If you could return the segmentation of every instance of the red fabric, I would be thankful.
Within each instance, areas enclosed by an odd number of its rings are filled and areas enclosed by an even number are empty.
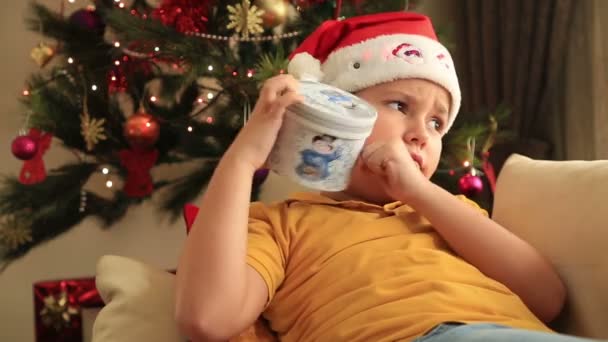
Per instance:
[[[23,184],[30,185],[39,183],[44,181],[47,175],[43,159],[43,156],[49,148],[52,140],[53,135],[50,133],[41,131],[35,128],[30,128],[28,135],[36,141],[38,148],[36,154],[32,159],[25,161],[20,172],[19,181]]]
[[[183,209],[183,214],[186,225],[186,229],[187,233],[189,233],[191,228],[198,213],[199,209],[199,208],[195,206],[190,204],[186,204]]]
[[[306,52],[323,63],[332,52],[343,47],[349,46],[366,40],[390,33],[391,34],[409,34],[425,36],[434,40],[438,40],[431,22],[427,16],[411,12],[389,12],[387,13],[382,13],[359,16],[343,20],[328,20],[321,24],[312,34],[308,36],[294,52],[290,55],[290,59],[297,54]]]
[[[496,176],[495,171],[493,166],[488,159],[488,156],[483,156],[482,168],[488,180],[492,194],[494,194],[496,185]]]
[[[144,197],[152,193],[153,189],[153,185],[152,178],[149,172],[150,170],[155,164],[158,158],[158,150],[154,149],[150,150],[130,149],[124,149],[119,152],[120,155],[121,165],[127,169],[127,177],[123,191],[130,197]]]

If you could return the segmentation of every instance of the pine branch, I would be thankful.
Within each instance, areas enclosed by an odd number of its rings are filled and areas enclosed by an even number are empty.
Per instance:
[[[217,160],[205,160],[201,162],[200,168],[189,174],[179,179],[166,189],[167,193],[163,199],[161,204],[161,208],[169,213],[173,221],[180,217],[184,205],[189,203],[197,197],[209,181],[218,162]]]

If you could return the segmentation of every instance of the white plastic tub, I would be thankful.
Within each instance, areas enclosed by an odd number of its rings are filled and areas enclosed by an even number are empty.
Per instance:
[[[300,92],[305,98],[304,103],[289,106],[276,142],[269,157],[269,167],[278,174],[287,176],[304,186],[324,191],[340,191],[347,187],[352,169],[367,137],[371,132],[377,116],[375,109],[365,101],[349,93],[328,85],[310,81],[300,81]]]

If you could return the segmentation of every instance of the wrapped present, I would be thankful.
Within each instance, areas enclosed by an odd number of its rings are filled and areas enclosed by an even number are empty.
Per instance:
[[[34,299],[36,342],[82,342],[83,338],[81,313],[83,308],[98,308],[104,305],[95,286],[95,278],[89,278],[69,279],[37,282],[33,285]]]

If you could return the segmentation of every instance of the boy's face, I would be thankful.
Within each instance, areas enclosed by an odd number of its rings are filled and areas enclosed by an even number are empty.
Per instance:
[[[411,155],[416,155],[415,160],[420,159],[420,170],[428,179],[433,175],[438,165],[442,148],[442,138],[445,132],[451,100],[449,92],[442,87],[430,81],[419,79],[402,79],[366,88],[356,94],[373,105],[378,112],[378,117],[371,134],[366,141],[365,145],[378,141],[387,142],[397,139],[402,141]],[[359,160],[353,171],[351,182],[347,191],[358,197],[379,202],[384,202],[392,200],[387,194],[381,193],[383,186],[369,186],[370,182],[380,182],[380,179],[369,179],[375,177],[364,171]]]

